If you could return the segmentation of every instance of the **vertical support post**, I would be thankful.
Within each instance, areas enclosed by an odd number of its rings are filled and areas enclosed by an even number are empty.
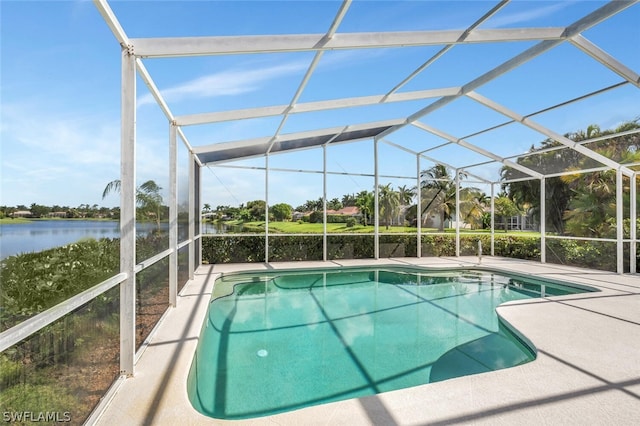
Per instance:
[[[540,247],[541,263],[546,263],[546,178],[542,177],[540,180]]]
[[[495,256],[495,183],[491,183],[491,197],[490,201],[491,205],[490,207],[491,237],[491,256]]]
[[[379,177],[378,154],[378,140],[374,138],[374,204],[374,212],[375,216],[374,229],[374,258],[379,260],[379,192]]]
[[[195,268],[194,270],[196,249],[195,244],[196,244],[195,237],[195,224],[196,186],[195,181],[196,177],[195,166],[196,168],[195,155],[190,152],[189,159],[189,215],[188,222],[189,244],[189,264],[188,268],[189,272],[189,280],[193,280],[195,275]]]
[[[328,256],[327,239],[327,151],[327,145],[323,145],[323,261],[327,261]]]
[[[617,264],[617,274],[624,274],[623,243],[623,202],[623,175],[621,169],[616,169],[616,226],[617,252],[616,256]]]
[[[417,174],[416,178],[417,198],[416,214],[417,234],[417,257],[420,258],[422,257],[421,244],[421,198],[420,165],[420,156],[421,155],[417,154],[417,159],[416,163],[417,168],[416,172]]]
[[[201,215],[202,208],[201,197],[201,167],[195,160],[195,155],[194,158],[194,162],[195,192],[194,191],[195,197],[195,210],[194,215],[195,221],[194,230],[196,233],[197,242],[195,246],[196,250],[195,258],[197,261],[194,265],[194,272],[202,263],[202,238]]]
[[[637,251],[636,241],[637,237],[637,173],[635,173],[630,178],[630,249],[630,273],[635,275],[637,267],[636,255]]]
[[[269,155],[268,152],[265,156],[265,263],[269,263]]]
[[[120,286],[120,373],[129,376],[134,376],[135,347],[136,291],[136,275],[135,271],[136,257],[136,74],[135,57],[127,45],[122,48],[121,119],[121,160],[120,181],[121,185],[120,204],[120,271],[127,274],[127,278]]]
[[[456,238],[455,236],[456,249],[455,253],[456,257],[460,257],[460,170],[456,168],[455,175],[455,188],[456,192],[455,209],[455,215],[456,221],[455,230]]]
[[[169,302],[172,307],[176,307],[177,303],[178,273],[178,258],[177,247],[178,243],[177,202],[177,142],[176,144],[177,129],[175,123],[170,123],[169,142],[169,237],[169,246],[172,251],[169,257]]]

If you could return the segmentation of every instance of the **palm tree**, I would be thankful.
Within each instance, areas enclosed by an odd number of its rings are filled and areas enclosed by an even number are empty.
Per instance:
[[[413,202],[412,201],[416,194],[416,192],[415,188],[409,188],[405,185],[403,185],[398,187],[397,191],[398,191],[399,198],[401,205],[409,205]]]
[[[346,194],[342,196],[342,200],[341,201],[343,206],[346,207],[355,206],[356,198],[357,197],[353,194]]]
[[[379,201],[380,217],[382,217],[385,223],[387,230],[389,226],[393,219],[398,213],[400,205],[400,197],[398,192],[393,190],[390,183],[383,185],[379,185]]]
[[[365,226],[369,224],[367,218],[370,217],[374,209],[374,194],[368,191],[361,191],[356,197],[355,205],[363,215],[364,223]]]
[[[564,233],[564,213],[572,196],[572,192],[569,186],[560,178],[554,177],[545,179],[546,209],[545,213],[548,232]],[[519,158],[517,163],[542,173],[553,173],[567,169],[567,164],[579,164],[582,155],[571,149],[544,152],[540,154]],[[531,180],[513,182],[503,185],[503,189],[507,191],[507,195],[517,206],[522,207],[528,205],[534,218],[540,218],[540,180],[535,179]],[[501,169],[501,179],[508,180],[522,178],[522,172],[512,168],[505,166]],[[529,152],[533,152],[556,146],[560,143],[547,138],[538,149],[532,146]]]
[[[422,199],[428,201],[422,206],[421,218],[427,213],[435,211],[440,215],[439,228],[440,232],[444,231],[444,224],[445,220],[450,219],[455,211],[455,183],[449,172],[445,166],[438,164],[430,168],[421,172],[421,188],[420,195]]]
[[[142,213],[149,217],[155,216],[155,220],[158,230],[160,227],[160,222],[162,207],[162,196],[160,195],[161,187],[156,184],[154,180],[149,180],[140,185],[136,190],[136,202]],[[108,183],[103,191],[102,198],[106,198],[111,192],[120,193],[121,189],[121,181],[117,179]]]
[[[332,210],[339,210],[343,208],[343,204],[341,202],[338,198],[334,198],[330,200],[327,200],[327,209]]]
[[[476,227],[481,226],[486,207],[490,202],[490,198],[482,191],[477,188],[463,188],[460,192],[460,209],[462,217],[462,221],[471,225],[474,230]]]
[[[566,228],[572,234],[578,236],[597,236],[610,235],[612,230],[607,227],[605,218],[611,218],[616,215],[610,211],[605,213],[606,209],[615,204],[615,175],[610,171],[604,171],[584,174],[575,174],[546,179],[546,216],[547,230],[563,234]],[[594,160],[572,149],[562,149],[525,157],[518,159],[518,163],[542,173],[556,173],[560,171],[588,169],[602,165]],[[590,149],[622,164],[636,163],[640,158],[640,137],[636,134],[630,134],[591,143],[585,145]],[[540,217],[540,185],[538,180],[531,180],[510,183],[503,186],[508,192],[509,197],[521,208],[529,204],[534,216]],[[583,141],[593,138],[640,128],[638,120],[622,123],[613,130],[602,130],[596,125],[589,125],[587,129],[564,135],[577,142]],[[521,172],[504,166],[501,172],[503,180],[521,177]],[[531,147],[530,152],[534,152],[559,145],[555,141],[548,139],[541,143],[540,147]]]
[[[591,173],[566,175],[559,178],[572,190],[572,195],[563,214],[566,229],[571,235],[593,237],[615,237],[616,185],[616,173],[612,170],[604,170]],[[626,164],[637,163],[640,159],[640,139],[637,134],[625,135],[588,144],[589,148],[619,163]],[[571,135],[572,139],[578,141],[640,128],[640,124],[636,122],[626,122],[614,129],[602,131],[597,125],[589,125],[586,131],[579,131]],[[628,207],[629,181],[626,177],[623,181],[623,194],[625,194],[624,209]],[[589,160],[583,159],[574,167],[578,169],[589,167]]]

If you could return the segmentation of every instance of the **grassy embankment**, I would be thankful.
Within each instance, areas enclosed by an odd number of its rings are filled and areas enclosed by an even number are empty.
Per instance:
[[[5,224],[21,224],[30,223],[31,221],[30,219],[22,218],[10,218],[4,217],[6,218],[0,218],[0,225]]]

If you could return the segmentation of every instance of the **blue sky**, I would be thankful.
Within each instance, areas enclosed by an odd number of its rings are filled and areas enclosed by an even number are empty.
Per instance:
[[[91,1],[12,1],[0,0],[0,93],[1,183],[0,204],[118,205],[117,197],[101,200],[102,189],[108,182],[119,177],[120,46]],[[289,104],[313,57],[313,52],[153,59],[143,61],[175,115]],[[325,33],[341,4],[334,1],[261,2],[227,1],[115,1],[110,4],[129,37],[156,37],[261,34]],[[477,92],[524,115],[621,81],[620,77],[567,43],[480,87]],[[384,94],[442,47],[425,47],[326,52],[300,98],[300,102]],[[490,9],[496,2],[420,1],[400,2],[354,1],[338,30],[343,32],[464,29]],[[400,90],[405,91],[461,86],[535,44],[528,42],[457,46]],[[630,84],[559,110],[535,117],[538,122],[561,133],[582,129],[594,123],[605,129],[640,116],[640,92]],[[140,79],[138,83],[137,181],[153,180],[168,188],[168,124]],[[480,27],[484,29],[517,27],[566,26],[605,3],[593,1],[514,1]],[[435,100],[427,100],[291,115],[281,133],[406,117]],[[640,5],[636,5],[583,34],[635,72],[640,72]],[[264,198],[265,172],[224,168],[203,168],[203,204],[236,204]],[[461,138],[508,119],[468,98],[461,98],[420,121]],[[273,135],[282,119],[278,117],[188,127],[183,130],[193,146]],[[295,206],[322,195],[322,175],[275,172],[269,176],[270,203],[287,202]],[[522,126],[511,125],[497,131],[472,138],[468,141],[504,156],[520,154],[546,137]],[[327,169],[337,172],[373,173],[372,141],[328,148]],[[415,157],[385,144],[380,145],[380,174],[391,176],[411,176],[416,170]],[[270,167],[322,170],[320,149],[270,157]],[[441,144],[445,141],[411,126],[390,135],[388,140],[418,151]],[[333,175],[328,180],[329,198],[373,188],[372,177]],[[429,153],[456,166],[482,161],[486,158],[453,145]],[[476,168],[472,172],[496,181],[499,166]],[[381,183],[412,186],[416,179],[381,178]],[[186,197],[186,168],[180,167],[180,198]],[[264,158],[242,161],[244,165],[264,167]],[[180,159],[184,166],[187,151],[181,148]],[[424,160],[422,169],[432,165]]]

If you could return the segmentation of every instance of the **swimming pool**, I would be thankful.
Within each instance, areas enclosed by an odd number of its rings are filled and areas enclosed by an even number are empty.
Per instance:
[[[482,270],[427,271],[416,268],[378,267],[242,273],[225,276],[216,281],[211,302],[189,374],[187,386],[190,402],[200,412],[213,418],[236,419],[257,417],[314,405],[410,387],[460,376],[515,366],[534,360],[536,352],[499,320],[495,312],[496,306],[507,301],[594,291],[589,288],[531,279]]]

